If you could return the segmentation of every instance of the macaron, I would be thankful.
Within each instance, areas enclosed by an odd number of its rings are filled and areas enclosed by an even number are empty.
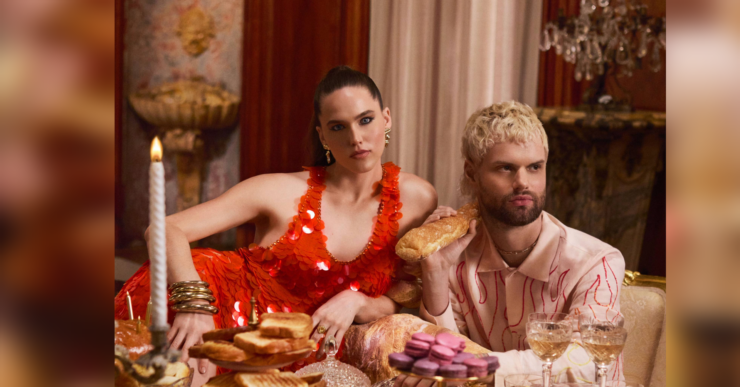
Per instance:
[[[466,343],[465,340],[461,340],[460,342],[460,346],[458,350],[458,352],[462,352],[466,347]]]
[[[420,359],[415,362],[412,369],[412,373],[422,376],[435,376],[440,366],[436,363],[425,359]]]
[[[454,364],[463,364],[463,362],[467,359],[475,357],[472,353],[462,352],[460,352],[453,357],[452,362]]]
[[[412,340],[415,340],[422,341],[430,343],[430,345],[434,345],[435,344],[435,340],[434,336],[431,335],[426,333],[420,332],[418,333],[414,333],[411,337]]]
[[[481,359],[487,361],[488,365],[488,370],[489,374],[495,372],[500,366],[499,359],[495,356],[488,356]]]
[[[406,344],[404,353],[412,357],[417,358],[423,358],[428,356],[430,347],[430,344],[426,342],[415,340],[409,340]]]
[[[409,369],[414,365],[415,359],[408,355],[404,353],[393,353],[388,356],[388,362],[390,366],[400,369],[405,370]]]
[[[458,379],[467,378],[468,372],[467,367],[461,364],[451,364],[449,365],[441,366],[438,372],[440,376],[451,378],[460,378]]]
[[[440,345],[435,345],[430,348],[429,360],[434,362],[442,366],[451,364],[452,360],[455,355],[455,351],[446,346]]]
[[[469,377],[483,377],[487,376],[488,372],[488,362],[485,360],[473,357],[473,358],[466,359],[463,363],[467,368]]]
[[[458,337],[448,333],[444,332],[436,335],[435,340],[436,344],[445,346],[449,348],[453,349],[458,352],[460,351],[461,343],[465,341]]]

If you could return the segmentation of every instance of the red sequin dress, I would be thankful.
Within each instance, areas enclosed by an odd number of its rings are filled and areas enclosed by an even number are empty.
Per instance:
[[[301,197],[299,211],[290,224],[287,232],[267,249],[253,244],[235,251],[218,251],[206,247],[191,250],[195,267],[202,280],[208,282],[216,300],[214,304],[220,311],[213,318],[217,329],[246,324],[253,289],[260,289],[257,298],[257,312],[302,312],[310,315],[325,302],[340,292],[349,289],[377,298],[386,293],[390,287],[396,271],[400,266],[400,259],[395,253],[399,220],[402,216],[398,179],[400,168],[389,161],[383,165],[382,191],[377,218],[370,241],[365,248],[354,260],[347,262],[337,261],[326,248],[327,237],[323,235],[324,223],[321,217],[321,201],[326,173],[325,167],[305,167],[310,173],[307,193]],[[144,316],[150,296],[150,281],[149,262],[146,262],[125,284],[115,299],[115,319],[128,319],[128,314],[125,299],[127,291],[131,296],[135,316]],[[315,361],[313,355],[296,368]],[[168,317],[171,325],[175,315],[171,310]]]

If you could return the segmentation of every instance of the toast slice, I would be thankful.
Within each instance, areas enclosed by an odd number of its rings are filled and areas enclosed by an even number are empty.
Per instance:
[[[321,380],[315,383],[311,384],[310,383],[308,387],[327,387],[327,384],[325,380]]]
[[[202,344],[192,345],[188,350],[188,353],[189,357],[194,358],[204,358],[208,357],[202,352]]]
[[[222,329],[218,329],[206,332],[202,336],[204,342],[209,341],[214,341],[218,340],[225,341],[233,341],[236,334],[250,331],[254,329],[246,325],[245,326],[230,328]]]
[[[302,313],[280,313],[267,313],[262,315],[259,329],[262,335],[267,337],[288,338],[295,338],[308,337],[312,331],[313,325],[312,319],[309,315]]]
[[[241,387],[308,387],[309,384],[299,378],[292,372],[282,372],[278,374],[261,374],[239,373],[234,377]]]
[[[228,372],[230,373],[225,373],[214,377],[208,380],[202,387],[242,387],[237,382],[235,378],[237,372]]]
[[[242,362],[253,356],[253,354],[248,354],[242,349],[227,341],[207,341],[201,345],[201,353],[211,359],[235,362]]]
[[[304,358],[308,356],[314,348],[310,347],[298,350],[289,352],[267,355],[254,355],[241,363],[243,364],[253,366],[268,366],[278,364],[290,363]]]
[[[234,338],[234,345],[249,353],[266,355],[294,351],[309,346],[309,340],[307,337],[295,338],[275,338],[262,336],[260,331],[238,333]]]

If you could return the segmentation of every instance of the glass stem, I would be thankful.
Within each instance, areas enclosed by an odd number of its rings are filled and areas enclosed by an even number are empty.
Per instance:
[[[606,385],[607,374],[608,366],[600,365],[599,364],[598,371],[598,375],[600,383],[600,387],[605,387]]]
[[[543,387],[550,387],[550,383],[552,366],[552,362],[545,362],[543,365],[542,371],[543,377]]]

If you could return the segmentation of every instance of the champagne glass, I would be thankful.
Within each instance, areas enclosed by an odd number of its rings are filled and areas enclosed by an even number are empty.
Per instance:
[[[546,314],[548,313],[531,313],[526,326],[527,332],[527,341],[530,347],[537,356],[544,362],[542,374],[543,387],[549,387],[550,385],[552,366],[553,362],[563,355],[571,342],[573,327],[569,315],[562,313]]]
[[[606,374],[609,366],[614,360],[618,358],[622,351],[626,342],[627,332],[624,326],[624,320],[623,316],[616,314],[610,316],[607,312],[602,320],[592,314],[583,314],[579,316],[579,330],[581,334],[581,341],[588,354],[592,361],[596,364],[598,371],[597,375],[600,382],[600,387],[606,387]]]

